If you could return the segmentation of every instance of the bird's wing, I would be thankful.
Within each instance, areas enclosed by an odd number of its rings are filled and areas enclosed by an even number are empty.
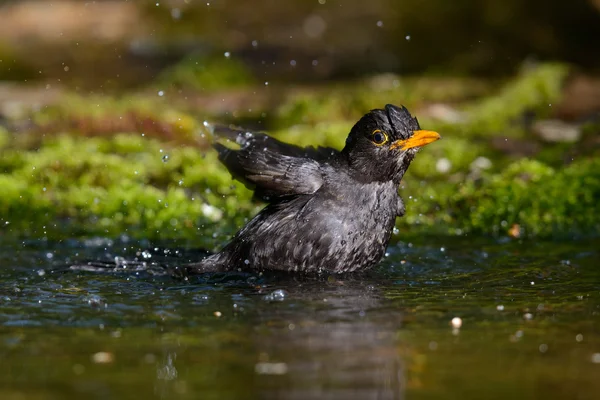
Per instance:
[[[262,133],[253,132],[237,128],[220,125],[211,125],[212,131],[216,139],[226,139],[239,145],[242,150],[248,148],[265,150],[292,157],[307,158],[319,161],[326,161],[339,154],[338,150],[328,147],[302,147],[295,145],[282,142],[272,137]]]
[[[236,143],[241,147],[237,150],[231,149],[219,143],[213,144],[219,154],[219,158],[228,169],[234,178],[244,183],[248,188],[253,189],[258,197],[271,200],[284,196],[313,193],[320,188],[323,183],[323,177],[320,163],[337,155],[339,151],[329,148],[315,148],[311,147],[303,148],[293,145],[284,143],[264,134],[251,132],[220,126],[215,126],[212,131],[217,138],[224,138]]]

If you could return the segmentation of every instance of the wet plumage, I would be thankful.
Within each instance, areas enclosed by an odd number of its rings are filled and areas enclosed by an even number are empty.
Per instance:
[[[440,138],[438,133],[420,130],[418,122],[405,108],[388,105],[382,110],[373,110],[361,118],[351,130],[343,150],[319,147],[303,148],[281,142],[264,134],[221,127],[215,128],[214,135],[235,142],[241,147],[235,150],[218,143],[214,145],[221,160],[234,177],[255,191],[255,195],[268,202],[267,206],[243,228],[234,237],[220,252],[210,256],[189,268],[190,272],[222,271],[235,269],[341,273],[367,269],[377,264],[381,259],[389,242],[396,217],[404,215],[404,205],[398,193],[398,185],[419,148]]]

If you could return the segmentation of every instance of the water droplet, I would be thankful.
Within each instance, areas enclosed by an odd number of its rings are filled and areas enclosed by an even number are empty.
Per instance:
[[[280,289],[276,289],[278,290],[275,290],[271,293],[264,296],[263,299],[266,301],[283,301],[287,298],[288,294],[285,290]]]
[[[163,163],[164,162],[168,162],[169,158],[169,157],[170,156],[165,154],[162,158]]]
[[[160,96],[160,97],[164,96],[164,92],[165,91],[162,90],[158,91],[158,96]]]
[[[252,41],[252,45],[255,49],[258,45],[258,41],[257,40],[254,40]]]
[[[118,267],[126,268],[127,266],[127,261],[124,257],[116,256],[115,255],[114,260],[115,266]]]
[[[229,51],[228,51],[224,53],[224,55],[226,58],[230,58],[230,54],[231,55]]]
[[[84,297],[84,301],[88,303],[89,305],[93,307],[104,306],[106,302],[104,298],[98,295],[92,294]]]
[[[406,35],[405,38],[406,41],[410,41],[411,40],[411,36],[410,35]]]
[[[318,39],[323,35],[327,28],[327,24],[325,20],[320,15],[316,14],[311,14],[304,20],[303,25],[303,30],[306,36],[313,39]]]
[[[376,23],[378,27],[383,27],[383,21],[379,20],[381,21],[377,21],[377,23]]]
[[[249,265],[250,263],[251,262],[247,259],[245,259],[244,262],[245,265]]]

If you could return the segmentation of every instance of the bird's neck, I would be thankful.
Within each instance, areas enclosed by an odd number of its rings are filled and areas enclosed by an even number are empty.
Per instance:
[[[389,171],[389,173],[368,168],[371,163],[370,157],[362,159],[354,155],[350,158],[348,153],[342,151],[339,162],[348,172],[349,174],[356,182],[366,184],[376,182],[383,183],[388,182],[392,182],[397,186],[399,185],[406,170],[398,171]]]

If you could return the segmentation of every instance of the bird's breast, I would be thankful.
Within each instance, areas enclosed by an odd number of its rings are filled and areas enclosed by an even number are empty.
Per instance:
[[[350,190],[338,193],[328,201],[323,201],[324,206],[319,213],[312,213],[310,225],[317,232],[323,233],[316,242],[318,247],[327,242],[327,254],[323,254],[324,259],[330,260],[328,270],[332,269],[336,272],[347,272],[369,267],[380,261],[389,242],[397,213],[398,195],[394,184],[374,183],[372,184],[355,186]]]

